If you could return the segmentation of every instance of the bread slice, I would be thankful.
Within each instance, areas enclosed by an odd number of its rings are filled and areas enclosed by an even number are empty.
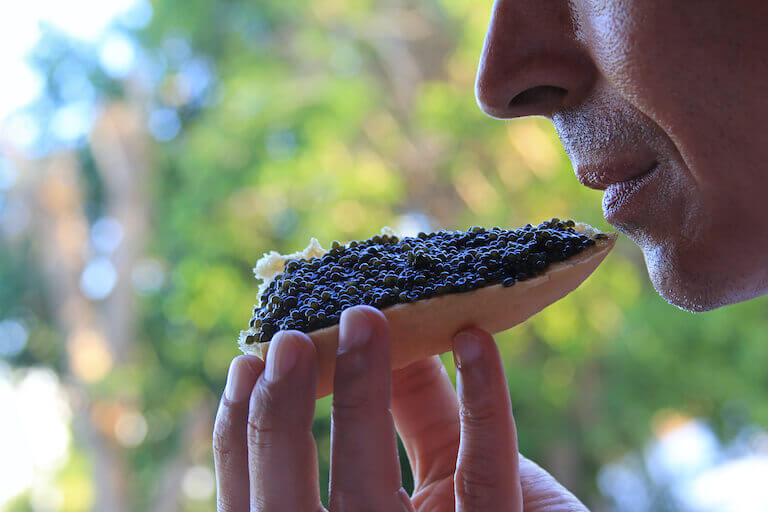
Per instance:
[[[524,321],[547,306],[562,298],[581,284],[599,265],[614,246],[616,233],[597,239],[595,245],[585,249],[564,261],[551,264],[544,273],[510,287],[494,284],[468,292],[447,294],[409,303],[393,305],[381,310],[390,323],[392,368],[398,369],[424,358],[452,350],[453,335],[465,328],[475,326],[492,333],[504,331]],[[317,398],[331,394],[339,331],[337,324],[308,333],[316,347],[319,367]],[[266,360],[269,342],[245,344],[241,333],[240,348],[244,353],[255,355]],[[601,232],[586,224],[578,223],[575,231],[593,236]]]

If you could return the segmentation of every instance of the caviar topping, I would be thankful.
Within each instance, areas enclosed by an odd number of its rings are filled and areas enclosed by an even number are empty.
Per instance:
[[[323,254],[316,241],[312,240],[312,257],[307,257],[297,253],[285,262],[281,272],[264,285],[248,331],[243,333],[245,344],[269,341],[278,330],[291,329],[309,332],[337,324],[344,309],[355,305],[366,304],[380,309],[451,293],[462,293],[497,284],[508,287],[541,274],[553,263],[563,261],[607,238],[606,234],[578,232],[574,221],[554,218],[535,227],[530,224],[515,230],[474,226],[465,231],[438,231],[400,239],[388,230],[367,240],[355,241],[345,245],[335,240],[329,251]]]

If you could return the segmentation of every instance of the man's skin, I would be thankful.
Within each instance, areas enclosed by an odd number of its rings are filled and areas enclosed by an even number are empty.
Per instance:
[[[654,287],[669,302],[692,312],[711,309],[768,293],[768,171],[768,149],[762,124],[768,116],[768,2],[753,0],[498,0],[495,4],[478,73],[476,96],[484,112],[503,119],[538,114],[552,119],[582,184],[606,190],[603,203],[606,219],[641,246]],[[378,310],[360,305],[343,312],[333,396],[330,511],[582,511],[587,509],[543,470],[517,453],[516,432],[502,363],[491,335],[475,328],[456,336],[457,392],[436,356],[391,373],[387,321]],[[240,356],[233,360],[216,420],[214,442],[219,511],[323,511],[319,498],[316,450],[311,430],[317,372],[314,348],[307,335],[290,330],[274,337],[266,366],[256,357]],[[415,491],[409,498],[401,487],[394,429],[402,438],[415,475]]]

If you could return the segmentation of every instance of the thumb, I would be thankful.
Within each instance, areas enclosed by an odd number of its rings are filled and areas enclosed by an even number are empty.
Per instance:
[[[547,472],[535,463],[519,454],[519,468],[524,507],[524,512],[588,512],[587,508],[571,493],[559,483]]]

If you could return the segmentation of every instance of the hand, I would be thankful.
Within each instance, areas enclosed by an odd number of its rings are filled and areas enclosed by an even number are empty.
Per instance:
[[[518,454],[516,433],[504,371],[496,344],[488,333],[473,327],[455,338],[454,357],[457,363],[457,395],[437,355],[397,371],[391,372],[388,323],[377,309],[360,305],[342,313],[333,395],[329,508],[332,512],[367,511],[388,512],[441,511],[584,512],[586,508],[541,468]],[[314,411],[317,370],[314,345],[304,333],[285,330],[271,340],[267,365],[254,356],[239,356],[233,360],[216,419],[213,441],[217,481],[218,512],[261,511],[321,512],[315,442],[311,430]],[[402,487],[395,433],[395,427],[403,440],[414,473],[415,489],[410,498]]]

